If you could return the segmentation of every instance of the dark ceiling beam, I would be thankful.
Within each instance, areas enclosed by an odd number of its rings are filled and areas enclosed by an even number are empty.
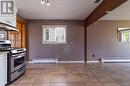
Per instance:
[[[116,8],[128,0],[103,0],[103,2],[90,14],[85,20],[86,26],[88,26],[96,21],[105,15],[110,11],[111,11]]]

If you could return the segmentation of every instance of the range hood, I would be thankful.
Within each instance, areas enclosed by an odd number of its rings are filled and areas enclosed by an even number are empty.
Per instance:
[[[13,31],[20,31],[15,27],[11,26],[3,23],[0,23],[0,30]]]

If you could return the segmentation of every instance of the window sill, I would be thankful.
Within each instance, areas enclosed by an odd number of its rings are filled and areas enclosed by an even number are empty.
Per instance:
[[[48,42],[44,42],[41,44],[47,44],[45,45],[50,44],[52,45],[55,44],[53,45],[58,44],[67,44],[67,42],[60,43]]]

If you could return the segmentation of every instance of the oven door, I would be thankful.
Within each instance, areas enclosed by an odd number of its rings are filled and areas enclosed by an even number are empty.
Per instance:
[[[26,56],[25,58],[25,53],[21,53],[21,54],[12,55],[11,60],[11,72],[17,71],[18,69],[24,66],[25,66],[25,60]]]

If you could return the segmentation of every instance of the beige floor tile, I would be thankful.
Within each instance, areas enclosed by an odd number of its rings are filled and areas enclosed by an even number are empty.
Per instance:
[[[119,63],[113,64],[115,63],[111,63],[107,64],[27,64],[27,72],[22,77],[17,80],[11,85],[8,86],[82,86],[82,85],[84,86],[83,83],[87,86],[130,86],[130,64],[128,63],[123,64]]]
[[[112,82],[110,83],[116,82],[111,78],[107,78],[109,77],[105,78],[98,78],[99,81],[104,83],[107,82],[105,83],[110,82],[108,83]]]
[[[76,74],[68,74],[67,77],[68,82],[83,82],[83,81],[80,75]]]
[[[41,70],[42,69],[29,69],[28,71],[27,69],[27,74],[40,74]]]
[[[98,82],[86,82],[85,86],[104,86],[102,83]]]
[[[83,83],[68,83],[68,86],[85,86],[85,84]]]
[[[98,82],[100,80],[96,78],[97,77],[91,76],[92,77],[88,76],[81,76],[83,80],[83,81],[88,82]]]
[[[49,86],[67,86],[67,83],[51,83],[51,85]]]
[[[64,69],[56,69],[55,71],[54,69],[54,74],[66,74],[68,72]]]
[[[34,86],[31,84],[15,84],[15,86]]]
[[[35,83],[31,86],[50,86],[50,83]]]
[[[9,84],[11,85],[6,85],[9,86],[15,86],[17,84]]]
[[[37,80],[34,78],[24,78],[16,82],[19,84],[19,83],[22,84],[31,84],[35,82]]]
[[[67,76],[64,74],[54,74],[52,78],[52,82],[67,82]]]
[[[105,83],[102,85],[107,86],[122,86],[120,84],[114,83]]]
[[[39,72],[42,74],[52,74],[53,72],[53,70],[51,69],[43,69]]]
[[[39,75],[38,78],[37,77],[35,81],[36,83],[47,82],[51,82],[52,76],[53,75]]]

